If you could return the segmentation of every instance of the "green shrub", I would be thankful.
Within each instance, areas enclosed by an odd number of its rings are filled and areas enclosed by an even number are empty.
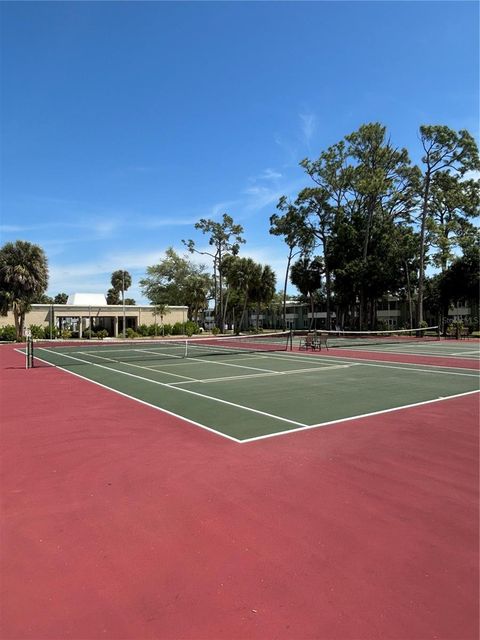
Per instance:
[[[447,330],[447,336],[458,338],[459,338],[464,327],[463,322],[461,321],[453,321],[448,325]]]
[[[46,339],[50,339],[50,338],[54,339],[58,337],[59,332],[57,328],[58,327],[52,326],[50,329],[50,326],[44,326],[43,328],[44,338]]]
[[[212,329],[212,334],[214,335],[218,335],[220,333],[220,329],[218,327],[214,326]]]
[[[164,324],[163,327],[163,332],[162,330],[162,326],[160,326],[160,331],[158,335],[172,335],[173,331],[173,328],[171,324]]]
[[[15,341],[16,339],[16,331],[15,326],[11,325],[7,325],[1,328],[0,329],[0,340],[3,341]]]
[[[172,326],[171,330],[171,334],[174,335],[184,335],[185,329],[185,327],[184,323],[178,322]]]
[[[189,337],[197,333],[199,333],[199,329],[198,324],[192,321],[187,321],[185,325],[185,334]]]
[[[29,328],[31,333],[31,337],[35,339],[43,339],[46,337],[50,337],[44,331],[49,329],[39,325],[30,325]]]
[[[137,327],[137,332],[139,335],[144,337],[149,335],[149,328],[146,324],[142,324]]]
[[[96,336],[96,332],[92,329],[90,328],[88,328],[84,330],[82,334],[83,338],[90,339]]]
[[[162,335],[160,325],[156,324],[155,324],[148,326],[148,331],[147,335],[152,337],[154,336],[158,336]]]
[[[107,330],[105,329],[100,329],[96,334],[97,338],[102,339],[106,338],[109,335]]]
[[[135,330],[131,329],[133,328],[128,327],[126,331],[126,336],[128,339],[132,339],[138,337],[138,335]]]

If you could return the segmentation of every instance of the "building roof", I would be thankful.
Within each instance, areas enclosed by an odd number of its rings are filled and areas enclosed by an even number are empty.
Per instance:
[[[92,293],[76,293],[69,296],[67,301],[67,305],[88,306],[103,306],[107,305],[106,297],[104,294]]]

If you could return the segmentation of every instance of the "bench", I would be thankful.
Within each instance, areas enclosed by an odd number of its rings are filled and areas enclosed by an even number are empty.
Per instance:
[[[308,334],[300,339],[299,350],[311,350],[313,351],[322,349],[322,346],[328,350],[327,337],[326,335],[316,334]]]

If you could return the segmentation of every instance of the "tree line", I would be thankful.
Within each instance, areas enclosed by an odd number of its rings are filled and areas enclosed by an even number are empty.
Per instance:
[[[188,319],[198,322],[201,314],[213,299],[216,328],[222,331],[228,323],[240,330],[248,327],[249,311],[256,310],[257,322],[261,310],[268,306],[283,307],[283,327],[286,323],[286,296],[289,279],[299,291],[301,299],[309,301],[313,317],[315,305],[320,302],[326,310],[326,328],[332,328],[332,317],[341,328],[376,329],[376,305],[383,296],[396,295],[407,303],[409,327],[424,326],[426,309],[441,321],[451,303],[463,298],[478,300],[479,231],[474,223],[479,214],[480,200],[479,180],[467,177],[480,169],[478,146],[467,130],[456,131],[445,126],[420,126],[419,133],[422,156],[419,165],[413,165],[407,149],[394,146],[384,126],[378,123],[369,123],[322,151],[316,159],[305,158],[300,163],[309,182],[293,199],[282,195],[270,220],[270,234],[283,238],[287,251],[283,293],[276,293],[276,277],[272,268],[240,255],[241,247],[245,244],[244,229],[225,212],[220,221],[204,218],[195,224],[195,229],[207,237],[209,249],[201,250],[192,238],[181,241],[189,253],[204,256],[212,266],[200,265],[169,247],[160,263],[148,267],[140,285],[143,294],[163,317],[169,305],[188,305]],[[22,335],[25,312],[33,302],[66,303],[66,293],[47,300],[48,269],[46,256],[41,248],[23,240],[0,248],[0,312],[13,310],[18,337]],[[113,272],[107,298],[108,304],[135,304],[134,299],[124,297],[132,282],[131,276],[125,269]],[[427,277],[427,265],[437,269],[436,275]]]
[[[338,327],[360,329],[376,329],[378,300],[394,294],[407,303],[409,328],[425,326],[425,308],[440,322],[446,317],[449,305],[462,298],[478,299],[479,235],[473,220],[479,215],[480,196],[478,179],[468,179],[468,173],[480,170],[478,147],[467,130],[455,131],[445,126],[421,126],[418,133],[423,156],[418,166],[412,163],[407,149],[394,146],[384,125],[369,122],[323,151],[314,159],[305,158],[300,163],[310,184],[301,190],[295,198],[281,197],[270,219],[270,234],[283,238],[288,250],[283,288],[283,325],[286,326],[286,296],[289,279],[310,304],[312,320],[315,306],[320,301],[326,309],[326,328],[332,328],[333,312]],[[212,275],[169,249],[163,262],[147,269],[147,277],[141,281],[143,293],[153,303],[188,304],[194,319],[200,307],[205,308],[209,295],[213,299],[215,323],[221,331],[228,320],[240,328],[244,327],[247,308],[262,308],[278,300],[272,268],[239,256],[244,240],[242,226],[235,223],[231,216],[224,214],[221,222],[202,218],[194,227],[208,238],[209,249],[200,251],[193,239],[182,241],[189,251],[210,258]],[[426,277],[427,264],[440,271],[437,276]]]
[[[305,267],[303,280],[308,282],[308,271],[322,272],[325,281],[323,295],[329,328],[334,308],[338,324],[360,329],[375,328],[377,301],[388,294],[398,295],[408,302],[410,326],[423,326],[425,313],[425,296],[429,289],[425,266],[430,263],[444,274],[455,261],[455,251],[459,250],[473,262],[479,250],[478,231],[472,220],[479,215],[479,181],[467,178],[467,172],[480,170],[478,148],[473,138],[465,129],[457,132],[445,126],[422,126],[418,132],[423,154],[420,165],[412,165],[407,148],[398,148],[393,145],[385,127],[378,123],[366,124],[320,153],[317,159],[304,159],[300,163],[311,183],[301,191],[293,201],[283,196],[277,206],[278,212],[270,217],[271,233],[283,237],[289,250],[287,268],[293,256],[300,255]],[[442,286],[443,302],[444,309],[446,288]],[[319,257],[309,260],[318,251]]]

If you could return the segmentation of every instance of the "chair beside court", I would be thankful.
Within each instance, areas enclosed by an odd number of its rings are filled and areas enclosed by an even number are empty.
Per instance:
[[[328,344],[327,340],[328,336],[326,334],[316,333],[311,333],[301,337],[299,345],[299,350],[311,351],[321,350],[322,347],[328,350]]]

